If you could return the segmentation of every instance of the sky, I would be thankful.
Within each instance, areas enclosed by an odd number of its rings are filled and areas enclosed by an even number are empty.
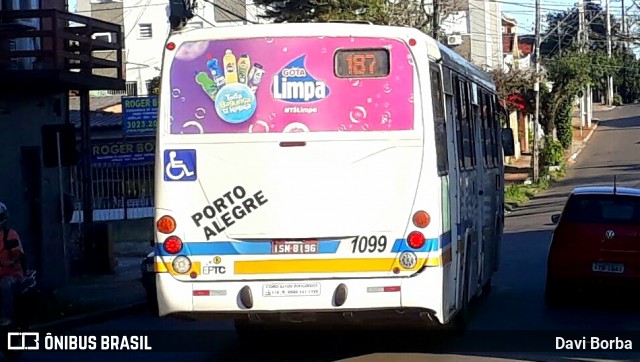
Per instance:
[[[515,17],[518,22],[518,29],[520,34],[531,34],[535,32],[535,8],[534,1],[530,0],[498,0],[501,5],[501,11],[511,17]],[[540,0],[542,19],[542,26],[544,30],[546,13],[553,12],[563,11],[573,7],[573,5],[581,0]],[[611,0],[610,6],[612,14],[616,17],[620,19],[621,11],[621,0]],[[604,8],[607,0],[602,0],[601,3]],[[632,1],[628,1],[627,8]]]

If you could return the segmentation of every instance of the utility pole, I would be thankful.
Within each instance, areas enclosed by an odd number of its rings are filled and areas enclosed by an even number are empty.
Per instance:
[[[586,113],[586,125],[589,130],[591,128],[592,114],[592,89],[590,84],[587,84],[586,87],[585,97]],[[589,32],[591,21],[587,24],[585,20],[583,27],[584,31],[584,41],[585,51],[589,53]],[[583,0],[583,4],[585,8],[586,13],[586,4],[589,0]]]
[[[621,2],[621,13],[622,25],[621,23],[622,30],[622,36],[625,37],[625,41],[623,43],[623,48],[626,52],[627,47],[626,36],[627,38],[626,27],[626,16],[625,1],[623,0]]]
[[[607,44],[608,58],[611,59],[612,57],[612,36],[611,31],[610,8],[610,4],[611,0],[606,0],[606,12],[607,40],[608,46]],[[613,79],[612,75],[609,75],[607,85],[607,96],[606,102],[610,107],[613,103],[613,95],[614,91],[613,86]]]
[[[535,94],[535,108],[534,133],[532,161],[533,163],[533,182],[536,183],[539,181],[539,163],[538,159],[539,155],[539,136],[540,106],[540,61],[541,53],[540,55],[541,33],[541,23],[540,0],[536,0],[535,3],[535,75],[535,84],[534,88]]]
[[[579,8],[579,24],[578,39],[580,52],[584,54],[584,48],[585,18],[585,6],[584,1],[581,1],[578,6]],[[580,97],[580,108],[579,112],[580,114],[580,132],[582,137],[582,132],[585,125],[585,118],[586,114],[585,109],[585,95],[583,90],[581,90],[582,95]]]
[[[433,13],[432,17],[433,21],[432,28],[432,37],[437,41],[439,41],[439,37],[440,15],[440,0],[433,0]]]

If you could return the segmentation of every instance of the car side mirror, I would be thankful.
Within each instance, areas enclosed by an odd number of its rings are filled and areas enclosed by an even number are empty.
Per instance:
[[[514,156],[515,154],[515,144],[514,140],[513,129],[511,128],[505,128],[503,129],[502,130],[502,143],[505,157],[506,156]]]
[[[553,224],[557,224],[559,222],[560,214],[555,214],[551,216],[551,219]]]

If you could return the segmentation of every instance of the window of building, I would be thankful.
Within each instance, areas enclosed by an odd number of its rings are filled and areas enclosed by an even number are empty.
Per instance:
[[[148,39],[152,38],[152,24],[148,23],[144,24],[139,24],[139,38],[144,39]]]
[[[98,40],[110,43],[112,42],[112,38],[111,33],[96,33],[91,37],[95,40]]]
[[[432,64],[430,69],[432,101],[434,117],[434,129],[436,150],[437,166],[439,176],[443,176],[448,174],[447,136],[444,107],[443,92],[440,69],[434,64]]]

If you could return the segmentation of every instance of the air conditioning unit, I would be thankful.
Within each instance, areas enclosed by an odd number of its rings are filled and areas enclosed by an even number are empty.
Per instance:
[[[450,45],[458,45],[462,44],[462,36],[460,35],[449,35],[447,38],[447,44]]]

